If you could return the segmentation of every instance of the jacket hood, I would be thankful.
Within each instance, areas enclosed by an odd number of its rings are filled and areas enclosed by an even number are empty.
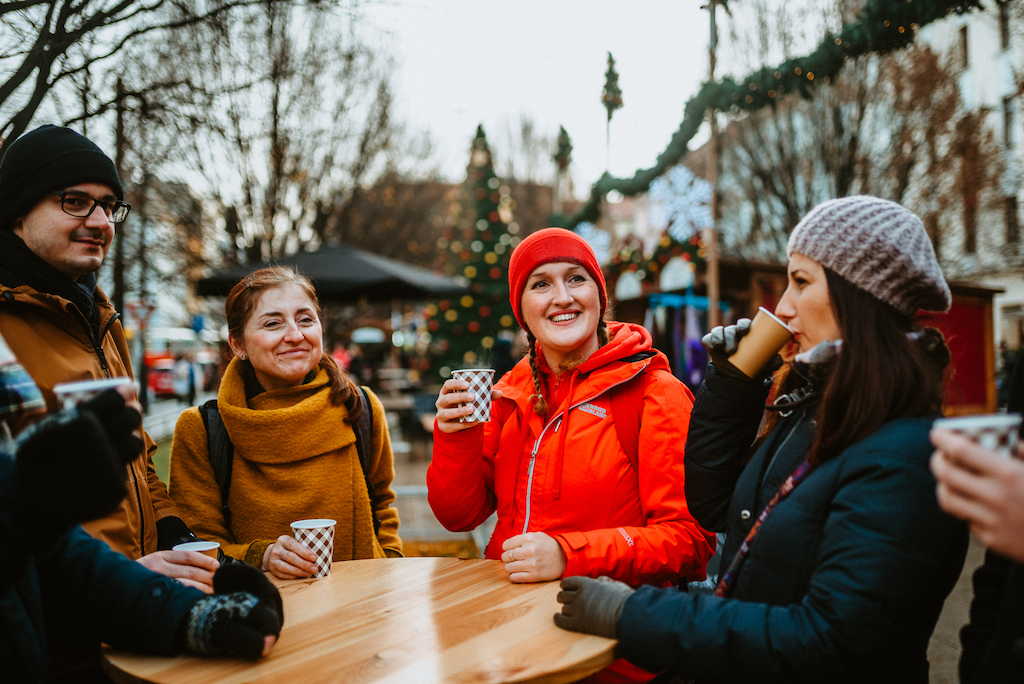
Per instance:
[[[578,377],[576,385],[582,389],[584,385],[592,392],[602,391],[604,385],[614,385],[630,377],[648,364],[656,364],[651,368],[669,368],[667,357],[653,349],[651,334],[642,326],[637,324],[608,321],[609,341],[571,372]],[[529,364],[529,359],[526,355],[495,385],[495,389],[501,390],[506,398],[510,398],[521,406],[528,402],[530,396],[519,387],[532,385],[532,371]],[[537,365],[542,373],[551,373],[545,362],[538,343]],[[632,358],[650,352],[647,358]]]
[[[115,319],[120,319],[120,316],[101,289],[97,286],[93,291],[95,320],[91,320],[87,313],[83,312],[79,302],[67,298],[61,295],[38,290],[30,285],[9,286],[0,282],[0,298],[9,302],[16,302],[35,307],[46,315],[59,318],[70,316],[81,323],[81,340],[91,346],[102,341],[103,336],[109,332]],[[78,337],[75,332],[67,329],[68,334]]]

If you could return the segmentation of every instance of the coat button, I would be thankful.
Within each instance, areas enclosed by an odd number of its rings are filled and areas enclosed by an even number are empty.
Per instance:
[[[742,520],[749,520],[751,517],[751,512],[745,509],[740,512],[740,516]]]
[[[153,598],[157,598],[161,596],[162,592],[163,591],[159,588],[153,588],[151,591],[151,595]]]

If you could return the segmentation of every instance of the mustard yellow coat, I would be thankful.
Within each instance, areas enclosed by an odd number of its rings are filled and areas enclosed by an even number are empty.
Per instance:
[[[329,401],[329,378],[321,367],[311,382],[295,387],[263,392],[247,402],[240,360],[234,359],[227,368],[218,395],[218,407],[234,449],[228,504],[231,512],[230,530],[225,524],[221,508],[221,497],[209,459],[206,433],[198,407],[183,411],[175,427],[170,462],[169,490],[186,523],[198,537],[219,542],[225,554],[259,567],[266,549],[281,535],[291,535],[289,523],[304,518],[330,518],[335,520],[334,561],[403,555],[398,533],[399,521],[391,485],[394,474],[393,456],[383,407],[377,397],[369,391],[374,421],[369,476],[376,492],[373,506],[382,524],[378,535],[374,535],[369,497],[355,446],[355,432],[344,420],[348,410]]]

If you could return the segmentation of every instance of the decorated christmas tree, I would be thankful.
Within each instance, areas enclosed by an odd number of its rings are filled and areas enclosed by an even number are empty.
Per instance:
[[[425,312],[434,355],[432,365],[435,380],[445,380],[453,369],[473,367],[489,367],[493,361],[493,349],[500,336],[510,337],[518,328],[508,300],[508,265],[511,251],[520,241],[518,224],[513,221],[513,203],[507,187],[495,175],[490,151],[483,128],[479,125],[473,143],[457,216],[436,244],[443,258],[442,269],[446,275],[465,278],[471,292],[460,297],[440,300],[427,306]]]

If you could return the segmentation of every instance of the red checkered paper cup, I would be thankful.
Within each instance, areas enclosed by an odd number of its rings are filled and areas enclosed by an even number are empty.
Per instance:
[[[334,534],[336,521],[331,519],[307,519],[293,522],[290,524],[295,540],[314,551],[317,555],[316,568],[312,578],[324,577],[331,574],[334,540]]]
[[[452,371],[452,378],[467,381],[470,386],[467,390],[476,396],[471,403],[474,408],[473,414],[459,418],[459,422],[489,422],[491,418],[491,396],[493,384],[494,369],[464,369]]]
[[[1015,458],[1017,454],[1017,445],[1022,416],[1014,413],[1001,413],[964,416],[936,419],[932,427],[952,430],[986,448],[996,452],[1008,458]]]

